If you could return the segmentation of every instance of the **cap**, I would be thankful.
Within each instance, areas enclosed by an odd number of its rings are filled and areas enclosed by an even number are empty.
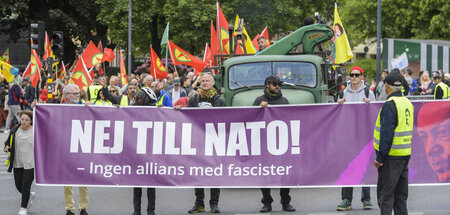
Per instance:
[[[385,81],[386,83],[392,86],[399,87],[401,88],[404,77],[399,73],[395,72],[391,72],[386,76]]]
[[[265,84],[272,83],[283,83],[281,82],[279,77],[275,75],[271,75],[267,77],[265,81]]]
[[[24,77],[22,80],[22,82],[27,81],[29,81],[28,77]]]
[[[175,77],[173,81],[173,84],[176,85],[181,83],[180,78],[179,77]]]
[[[361,67],[355,66],[351,68],[350,72],[354,70],[357,70],[361,72],[361,74],[364,74],[363,69]]]
[[[442,79],[442,78],[439,72],[435,71],[434,72],[433,70],[432,75],[433,80],[435,78]]]

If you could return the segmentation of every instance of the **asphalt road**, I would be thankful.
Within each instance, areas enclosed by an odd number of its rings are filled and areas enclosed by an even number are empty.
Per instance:
[[[376,204],[376,188],[371,188],[372,203],[374,204],[374,209],[369,211],[362,210],[362,205],[359,200],[361,189],[357,187],[354,192],[353,210],[342,212],[336,211],[336,207],[340,202],[340,188],[302,188],[291,190],[292,204],[297,210],[295,213],[281,212],[280,198],[277,189],[273,189],[272,194],[274,198],[273,210],[270,214],[341,215],[372,215],[379,214],[379,210]],[[408,203],[409,215],[450,215],[450,186],[410,186]],[[103,188],[93,187],[88,189],[90,203],[88,209],[89,215],[132,215],[132,188]],[[248,215],[259,214],[261,193],[258,189],[222,189],[219,204],[223,214],[237,215],[242,214]],[[156,213],[160,215],[169,215],[188,214],[187,211],[194,205],[194,189],[185,189],[175,188],[173,189],[157,189]],[[33,184],[32,188],[37,194],[33,206],[29,211],[29,215],[65,215],[63,192],[63,188],[54,186],[37,186]],[[17,214],[20,207],[20,194],[15,188],[12,174],[6,172],[6,167],[2,164],[0,168],[0,215],[12,215]],[[0,163],[4,162],[6,158],[6,153],[0,153]],[[7,135],[0,133],[0,143],[5,141]],[[74,188],[74,196],[78,197],[78,190]],[[143,199],[143,208],[146,208],[146,199]],[[207,189],[206,203],[209,199],[209,193]],[[75,198],[76,204],[79,199]],[[206,212],[201,214],[210,214]]]

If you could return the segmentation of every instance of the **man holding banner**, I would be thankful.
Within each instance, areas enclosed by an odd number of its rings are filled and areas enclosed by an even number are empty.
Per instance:
[[[274,75],[270,75],[272,76],[267,77],[265,81],[264,95],[257,97],[254,101],[253,106],[259,106],[266,107],[269,105],[278,105],[289,104],[289,101],[284,97],[282,95],[280,87],[282,82],[281,82],[279,77]],[[295,211],[295,208],[290,204],[291,200],[290,194],[290,188],[280,188],[280,192],[282,208],[284,211],[293,212]],[[263,206],[260,210],[261,213],[264,213],[272,211],[271,203],[274,201],[270,193],[271,192],[270,188],[261,188],[263,196],[261,200]]]
[[[218,94],[216,89],[213,87],[215,83],[213,75],[210,73],[203,73],[201,81],[201,89],[199,90],[199,94],[194,96],[189,99],[188,107],[193,107],[206,108],[226,106],[224,99]],[[204,192],[204,188],[195,188],[195,195],[196,197],[195,204],[192,209],[188,211],[190,214],[197,213],[205,211],[204,200],[205,196]],[[210,188],[211,197],[210,201],[211,213],[220,213],[220,207],[219,209],[218,204],[220,193],[220,188]],[[178,110],[182,107],[177,107]]]
[[[377,119],[374,131],[374,140],[373,144],[376,151],[376,159],[374,162],[375,167],[378,168],[377,195],[381,215],[391,215],[393,209],[395,214],[408,214],[407,208],[408,188],[408,166],[411,153],[411,144],[414,120],[414,107],[408,99],[402,95],[402,83],[404,79],[400,73],[392,72],[386,78],[386,90],[388,97],[386,102],[380,111]]]

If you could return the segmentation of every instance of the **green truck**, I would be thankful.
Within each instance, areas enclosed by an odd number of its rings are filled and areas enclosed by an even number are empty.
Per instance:
[[[266,77],[270,75],[278,75],[283,82],[282,89],[283,96],[287,98],[291,104],[302,104],[321,103],[330,102],[330,95],[337,95],[338,85],[343,80],[337,80],[338,75],[331,69],[331,65],[328,60],[327,56],[322,53],[321,56],[313,54],[316,46],[331,39],[335,33],[330,26],[323,24],[314,24],[302,27],[263,50],[254,55],[236,57],[232,57],[224,61],[222,65],[219,67],[220,75],[215,76],[216,88],[220,91],[226,102],[227,106],[251,106],[255,98],[263,94],[264,82]],[[303,46],[303,52],[296,55],[290,55],[289,52],[300,44]]]

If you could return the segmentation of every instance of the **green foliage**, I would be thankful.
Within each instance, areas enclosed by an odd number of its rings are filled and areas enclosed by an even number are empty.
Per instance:
[[[382,30],[381,34],[382,38],[400,38],[423,39],[431,39],[450,40],[450,1],[446,0],[382,0]],[[360,43],[364,43],[366,39],[376,37],[377,19],[377,1],[371,0],[338,0],[338,11],[350,41],[352,47]]]

